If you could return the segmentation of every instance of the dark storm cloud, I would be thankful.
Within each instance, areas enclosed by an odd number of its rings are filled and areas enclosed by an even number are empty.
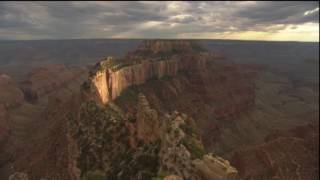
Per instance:
[[[297,25],[310,22],[319,23],[319,6],[318,2],[0,2],[0,38],[13,39],[68,38],[99,38],[122,37],[179,37],[179,35],[186,33],[200,33],[250,31],[275,31],[283,29],[288,25]],[[276,28],[271,28],[275,25],[280,25]]]

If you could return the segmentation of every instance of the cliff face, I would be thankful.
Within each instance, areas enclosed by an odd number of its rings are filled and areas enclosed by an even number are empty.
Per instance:
[[[79,121],[75,122],[75,129],[79,129],[76,135],[80,149],[79,166],[86,178],[93,174],[111,179],[143,179],[160,178],[169,179],[174,177],[184,179],[226,179],[237,179],[237,171],[226,160],[206,153],[201,138],[201,134],[197,126],[197,122],[186,114],[170,109],[162,109],[149,103],[151,90],[146,91],[147,95],[137,92],[134,96],[129,95],[122,103],[119,99],[123,98],[131,88],[138,87],[144,92],[143,87],[150,84],[155,88],[159,87],[155,92],[162,92],[165,98],[171,98],[172,92],[167,93],[167,85],[163,89],[152,83],[154,81],[179,77],[191,79],[182,89],[203,94],[204,98],[208,97],[207,85],[212,83],[211,74],[207,67],[215,61],[214,55],[195,48],[194,44],[187,41],[175,41],[171,42],[161,41],[147,41],[135,51],[127,56],[125,60],[119,60],[120,64],[110,58],[97,64],[90,74],[90,78],[83,86],[83,103]],[[175,97],[170,101],[164,101],[168,103],[173,102],[170,107],[175,108]],[[130,102],[131,98],[136,100]],[[127,106],[133,108],[128,110]]]
[[[207,53],[202,53],[200,54],[190,56],[174,57],[170,59],[162,60],[144,60],[140,63],[121,68],[121,69],[114,71],[106,67],[102,67],[100,71],[97,71],[91,81],[96,89],[98,93],[99,99],[105,104],[112,100],[115,100],[121,93],[123,91],[129,87],[135,85],[140,85],[151,79],[156,78],[161,78],[165,76],[175,76],[180,71],[187,70],[191,70],[196,68],[200,69],[204,69],[208,60],[213,57]],[[103,66],[103,62],[102,61],[99,66]]]
[[[213,54],[205,51],[193,42],[183,41],[147,41],[141,45],[134,51],[128,54],[125,59],[113,60],[109,58],[97,64],[85,86],[84,96],[102,104],[107,104],[113,101],[130,114],[135,114],[137,111],[136,101],[139,91],[144,92],[150,102],[156,110],[161,112],[177,110],[197,119],[197,123],[202,131],[204,141],[207,147],[216,142],[219,138],[220,134],[221,120],[226,119],[235,118],[246,112],[253,106],[255,99],[254,87],[252,82],[255,77],[258,68],[251,66],[241,65],[236,65],[225,59],[218,58]]]

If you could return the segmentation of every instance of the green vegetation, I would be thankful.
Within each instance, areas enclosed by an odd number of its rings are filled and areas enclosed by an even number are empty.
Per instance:
[[[135,179],[138,175],[142,179],[149,180],[156,176],[159,168],[159,159],[158,154],[160,149],[160,145],[161,141],[156,141],[150,144],[138,143],[140,144],[137,149],[132,149],[128,151],[120,153],[120,152],[113,156],[110,161],[112,169],[107,173],[107,179]]]
[[[185,124],[181,124],[180,127],[186,134],[191,136],[196,133],[196,132],[192,126],[188,123],[183,123]]]
[[[147,171],[142,171],[140,172],[141,176],[140,174],[141,180],[148,180],[152,179],[152,178],[154,175],[154,173]]]
[[[136,118],[131,116],[128,118],[128,120],[129,122],[134,123],[136,122]]]
[[[191,43],[192,49],[199,52],[206,52],[207,51],[204,47],[197,43]]]
[[[175,137],[178,137],[179,135],[179,129],[175,129],[174,131]]]
[[[181,141],[182,144],[189,150],[191,154],[193,159],[197,159],[195,158],[201,159],[204,154],[205,154],[205,150],[197,145],[194,141],[195,140],[193,140],[189,138],[183,138]]]
[[[110,68],[116,65],[117,63],[118,65],[118,61],[117,61],[112,57],[107,57],[107,59],[101,62],[100,63],[100,67],[103,68]]]
[[[147,80],[147,83],[150,83],[155,82],[159,80],[159,78],[155,76],[152,77]]]
[[[136,86],[132,86],[128,88],[127,88],[121,92],[120,96],[118,98],[117,96],[116,102],[120,102],[119,104],[125,103],[128,104],[137,104],[138,100],[137,96],[138,94],[137,88]]]
[[[166,75],[162,77],[161,80],[163,80],[168,81],[173,79],[173,77],[171,76]]]
[[[152,178],[151,180],[163,180],[164,178],[165,177],[170,175],[172,173],[170,173],[166,171],[160,171],[157,175],[157,176]]]
[[[86,91],[90,89],[91,87],[90,83],[87,81],[85,81],[81,86],[83,90],[87,90]]]
[[[126,140],[128,131],[124,127],[122,119],[120,115],[109,107],[101,107],[97,105],[94,101],[84,102],[81,106],[80,115],[80,119],[78,123],[77,131],[75,134],[78,138],[78,143],[80,150],[80,156],[78,160],[79,167],[84,173],[99,169],[104,166],[103,158],[101,152],[111,152],[114,147],[112,147],[112,141],[117,141],[118,144],[123,143],[125,147],[126,143],[127,144]],[[90,174],[86,177],[91,177]]]
[[[90,171],[86,172],[86,174],[81,177],[81,180],[105,180],[106,176],[105,178],[105,174],[104,172],[99,170],[94,170],[96,171]]]

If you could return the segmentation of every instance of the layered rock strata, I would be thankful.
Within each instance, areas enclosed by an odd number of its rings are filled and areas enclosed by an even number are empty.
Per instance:
[[[98,66],[101,66],[100,70],[95,73],[91,80],[92,86],[96,89],[98,97],[104,105],[105,104],[117,98],[121,93],[123,91],[129,87],[135,85],[140,85],[151,79],[156,78],[160,78],[166,76],[175,76],[180,71],[184,70],[201,69],[205,69],[207,63],[210,59],[211,55],[207,53],[201,53],[196,55],[184,56],[175,56],[170,59],[158,60],[154,60],[146,59],[141,61],[141,63],[130,65],[114,71],[108,67],[104,67],[105,62],[101,62]]]

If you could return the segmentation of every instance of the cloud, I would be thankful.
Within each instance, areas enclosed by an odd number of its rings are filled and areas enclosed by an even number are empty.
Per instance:
[[[287,2],[283,1],[277,2],[273,2],[267,1],[269,2],[262,2],[251,5],[244,9],[242,9],[235,13],[237,17],[250,19],[250,23],[265,24],[294,24],[312,22],[319,22],[319,16],[315,13],[305,14],[305,12],[311,11],[318,8],[319,4],[316,2],[304,2],[306,1],[298,2],[300,1],[294,2]]]
[[[258,2],[251,1],[231,2],[220,2],[172,1],[158,2],[154,1],[148,2],[133,2],[129,1],[115,2],[106,1],[108,2],[87,2],[0,2],[0,39],[37,39],[86,38],[111,38],[115,37],[130,38],[167,38],[184,37],[189,34],[194,38],[212,33],[219,34],[224,34],[249,31],[266,32],[280,32],[290,26],[291,27],[311,23],[319,25],[319,6],[318,2]]]

